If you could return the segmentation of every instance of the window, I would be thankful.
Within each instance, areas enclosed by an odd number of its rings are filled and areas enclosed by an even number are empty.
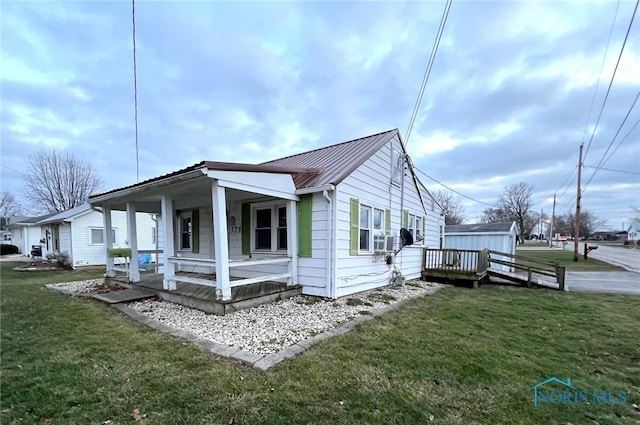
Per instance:
[[[404,169],[404,162],[402,158],[401,152],[392,147],[390,170],[391,170],[391,179],[392,183],[396,183],[400,184]]]
[[[378,209],[374,209],[373,219],[374,251],[385,251],[385,215],[383,210]]]
[[[371,207],[360,205],[359,236],[359,249],[363,251],[369,251],[370,249],[371,220]]]
[[[286,207],[278,207],[278,216],[277,239],[277,246],[278,250],[287,250],[287,224]]]
[[[253,206],[253,223],[254,229],[253,250],[277,251],[278,250],[283,251],[287,250],[287,207],[282,205],[265,205]]]
[[[104,240],[104,228],[90,228],[89,243],[91,245],[104,245],[105,241]],[[115,243],[116,241],[116,229],[112,227],[112,242]]]
[[[255,241],[255,249],[264,249],[271,250],[271,208],[266,209],[260,209],[256,210],[256,218]]]
[[[423,236],[421,235],[423,226],[422,219],[421,217],[416,217],[416,226],[415,230],[414,241],[417,243],[421,243]]]
[[[192,250],[192,236],[193,232],[192,225],[192,216],[191,212],[180,213],[179,219],[180,227],[180,250]]]
[[[423,217],[412,214],[410,214],[405,209],[405,223],[409,232],[413,238],[414,244],[421,244],[424,239],[423,231],[424,227],[424,222],[425,218]]]

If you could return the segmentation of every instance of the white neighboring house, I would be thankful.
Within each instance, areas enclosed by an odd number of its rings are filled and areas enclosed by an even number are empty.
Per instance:
[[[444,248],[450,249],[471,250],[480,250],[487,249],[515,255],[516,254],[517,228],[515,221],[511,222],[476,224],[447,225],[445,228],[444,241]],[[503,265],[492,265],[492,267],[498,268],[504,271],[512,271],[510,266]],[[492,258],[507,261],[512,261],[512,258],[492,254]]]
[[[231,300],[231,288],[267,281],[301,285],[304,294],[335,298],[389,284],[396,266],[407,278],[418,278],[422,271],[422,247],[439,248],[443,221],[441,208],[420,182],[406,159],[406,153],[398,129],[365,137],[259,164],[248,164],[205,161],[180,170],[139,183],[91,196],[88,202],[107,211],[126,211],[130,223],[136,226],[132,213],[138,211],[160,214],[163,243],[163,288],[176,291],[178,282],[215,287],[218,300]],[[387,256],[399,247],[399,231],[405,227],[418,242],[403,249],[394,259],[395,265],[387,264]],[[133,283],[141,280],[133,264],[129,276]],[[213,280],[195,276],[185,276],[183,272],[207,273]],[[107,265],[108,273],[114,272],[109,258]],[[105,221],[105,229],[115,225]]]
[[[640,239],[640,221],[636,220],[633,220],[627,230],[627,241],[636,244]]]
[[[10,225],[14,242],[23,254],[30,255],[33,246],[40,245],[44,259],[48,254],[61,253],[68,253],[73,266],[105,265],[103,215],[101,211],[92,209],[88,203],[71,209],[38,217],[17,220]],[[156,223],[150,214],[140,213],[136,216],[138,224],[137,235],[140,250],[155,250]],[[113,224],[112,231],[114,246],[124,248],[128,246],[126,221],[124,212],[113,211],[111,219]]]

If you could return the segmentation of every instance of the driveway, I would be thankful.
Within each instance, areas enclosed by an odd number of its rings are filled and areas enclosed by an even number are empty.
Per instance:
[[[566,287],[568,291],[618,294],[640,295],[640,273],[629,271],[602,271],[598,272],[566,272],[565,279]]]
[[[624,268],[629,271],[640,273],[640,249],[632,248],[613,247],[601,245],[597,245],[597,243],[589,243],[589,247],[594,245],[598,246],[598,250],[593,250],[589,253],[589,257],[604,261]],[[581,252],[583,252],[583,244],[581,247]]]

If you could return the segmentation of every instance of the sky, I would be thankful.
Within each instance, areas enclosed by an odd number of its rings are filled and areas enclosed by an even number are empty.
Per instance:
[[[445,1],[297,2],[139,1],[135,2],[139,165],[140,181],[154,177],[206,160],[257,163],[397,128],[404,138],[445,6]],[[559,215],[575,208],[579,145],[584,142],[585,156],[582,178],[582,208],[606,221],[606,228],[621,229],[640,205],[640,102],[630,109],[640,91],[640,16],[636,16],[621,57],[620,52],[637,2],[633,1],[455,1],[451,7],[418,114],[406,147],[422,181],[430,189],[444,189],[430,177],[463,194],[466,222],[475,222],[508,185],[525,181],[534,187],[532,210],[551,213],[553,193],[558,197],[556,211]],[[104,191],[136,183],[132,23],[131,1],[36,2],[4,0],[0,5],[0,50],[1,187],[22,201],[29,156],[43,149],[67,150],[90,163],[102,178]],[[619,56],[616,74],[604,101]]]

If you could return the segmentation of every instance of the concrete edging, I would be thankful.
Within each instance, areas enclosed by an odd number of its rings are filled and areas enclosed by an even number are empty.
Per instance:
[[[125,303],[111,304],[112,307],[135,320],[161,332],[189,341],[195,345],[219,356],[240,361],[258,370],[265,371],[285,360],[301,353],[315,344],[333,337],[344,334],[354,329],[359,325],[401,307],[410,301],[432,295],[440,289],[450,285],[441,285],[421,295],[406,299],[374,311],[367,315],[363,315],[347,322],[335,328],[328,330],[296,343],[275,353],[263,356],[241,350],[200,337],[190,332],[178,329],[151,318],[129,307]]]

